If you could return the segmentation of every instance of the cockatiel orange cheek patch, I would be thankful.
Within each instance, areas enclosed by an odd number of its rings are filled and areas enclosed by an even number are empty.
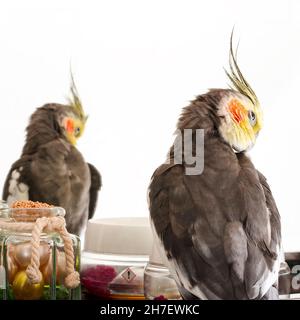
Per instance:
[[[66,122],[66,129],[68,133],[70,133],[74,132],[74,123],[72,119],[67,119]]]
[[[244,120],[244,119],[247,114],[247,112],[245,108],[242,103],[238,100],[237,99],[233,99],[229,101],[228,106],[229,111],[235,121],[235,122],[239,123]]]

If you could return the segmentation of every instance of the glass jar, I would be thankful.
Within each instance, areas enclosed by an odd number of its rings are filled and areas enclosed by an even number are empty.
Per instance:
[[[67,278],[68,261],[74,262],[74,269],[71,262],[71,268],[75,271],[80,271],[80,241],[77,236],[63,233],[50,226],[43,226],[51,232],[44,232],[42,227],[38,232],[37,225],[37,218],[47,217],[52,222],[54,217],[63,217],[65,214],[65,209],[58,207],[52,207],[50,208],[5,208],[0,211],[0,245],[1,249],[0,262],[0,300],[53,300],[80,299],[81,295],[80,284],[71,290],[66,283]],[[29,280],[29,273],[33,273],[32,278],[37,277],[38,280]],[[65,250],[67,245],[66,237],[70,240],[68,250]],[[70,249],[74,256],[74,260],[70,260]]]
[[[289,282],[290,293],[289,298],[292,300],[300,300],[300,281],[299,283],[300,277],[299,278],[300,272],[300,251],[294,251],[290,252],[286,252],[285,255],[285,259],[290,269]]]
[[[86,299],[140,300],[144,299],[144,270],[149,258],[152,242],[152,235],[150,226],[147,218],[119,218],[117,219],[108,219],[90,220],[86,229],[84,249],[82,256],[81,283],[83,287],[83,297]]]
[[[146,299],[151,300],[180,300],[181,296],[179,292],[175,281],[172,277],[168,269],[164,264],[162,260],[161,255],[162,254],[155,243],[153,243],[152,250],[150,257],[150,260],[146,267],[144,275],[144,294]]]
[[[2,200],[0,200],[0,218],[3,217],[8,217],[8,212],[9,206],[8,206],[6,201]],[[1,226],[0,229],[1,231]],[[1,232],[0,235],[1,237]]]
[[[278,286],[279,298],[282,300],[286,300],[290,299],[291,285],[291,271],[288,265],[285,261],[282,261],[280,265],[280,268],[278,278]]]
[[[3,217],[8,217],[8,210],[9,208],[6,201],[2,200],[0,200],[0,220],[2,216]],[[1,245],[3,236],[4,236],[4,230],[1,229],[1,225],[0,227],[0,269],[2,265],[3,267],[3,262],[2,253],[3,249]],[[5,282],[5,281],[4,277],[6,276],[0,273],[0,289],[5,286],[1,283]],[[1,297],[0,295],[0,299],[1,301]],[[3,269],[2,272],[3,274]],[[1,273],[1,269],[0,271]]]
[[[144,277],[145,289],[145,298],[149,300],[180,300],[181,298],[179,291],[178,291],[176,283],[172,277],[168,269],[163,264],[149,263],[146,268]]]
[[[4,200],[0,200],[0,210],[8,208],[7,202]]]

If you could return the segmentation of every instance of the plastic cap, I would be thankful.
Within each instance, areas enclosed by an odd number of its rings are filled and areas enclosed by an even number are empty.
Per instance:
[[[85,237],[84,251],[105,254],[138,255],[150,255],[153,241],[149,220],[148,218],[115,218],[113,219],[93,219],[88,221]]]

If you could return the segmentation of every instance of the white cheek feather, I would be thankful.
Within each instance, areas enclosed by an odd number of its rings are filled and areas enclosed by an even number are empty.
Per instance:
[[[29,198],[29,188],[26,184],[22,183],[18,183],[20,176],[20,172],[24,168],[20,167],[19,169],[16,169],[12,171],[11,177],[9,181],[8,192],[9,194],[7,200],[8,205],[11,205],[14,201],[21,200],[28,200]]]

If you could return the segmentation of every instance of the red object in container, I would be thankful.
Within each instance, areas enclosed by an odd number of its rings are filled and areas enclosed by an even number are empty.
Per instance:
[[[87,289],[89,293],[102,298],[109,298],[110,295],[110,291],[108,287],[109,283],[117,276],[116,270],[110,266],[102,266],[98,265],[98,266],[88,268],[82,272],[81,277],[81,281],[83,286]]]
[[[159,296],[154,298],[153,300],[168,300],[168,299],[164,297],[166,296],[161,295]]]

